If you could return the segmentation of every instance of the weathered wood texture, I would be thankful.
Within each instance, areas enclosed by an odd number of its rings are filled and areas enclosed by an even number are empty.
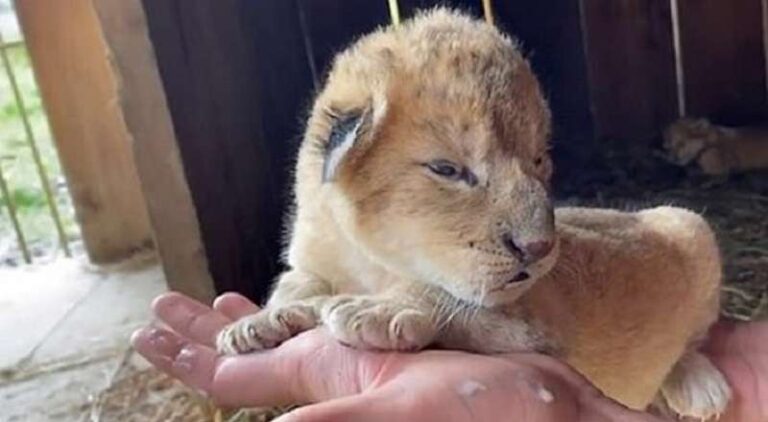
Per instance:
[[[111,263],[127,257],[136,252],[152,247],[152,234],[130,146],[130,138],[122,116],[118,99],[118,85],[111,68],[105,44],[90,0],[63,0],[52,2],[45,0],[23,0],[15,2],[64,172],[71,192],[86,248],[91,260],[96,263]]]
[[[215,290],[208,268],[196,213],[181,161],[172,122],[149,35],[141,0],[93,0],[109,50],[118,84],[118,100],[132,144],[137,167],[155,235],[155,239],[169,287],[173,290],[182,292],[199,300],[210,303],[215,295]]]
[[[334,55],[343,49],[359,37],[372,31],[378,27],[387,25],[391,22],[389,10],[385,0],[378,1],[340,0],[298,0],[305,38],[305,43],[308,47],[312,60],[313,68],[316,73],[318,81],[322,82],[323,75],[328,71]]]
[[[217,2],[206,0],[143,0],[186,174],[199,220],[209,267],[218,291],[237,290],[256,298],[263,298],[273,277],[280,271],[279,258],[284,214],[289,203],[289,180],[290,168],[302,128],[300,121],[311,94],[312,80],[296,3],[284,0],[225,0]]]
[[[670,123],[678,117],[677,83],[672,15],[669,1],[645,0],[619,1],[611,0],[582,0],[582,11],[588,56],[589,78],[597,137],[616,139],[626,142],[651,141]]]
[[[588,83],[586,55],[581,24],[581,15],[578,2],[572,1],[552,3],[533,0],[497,1],[493,4],[497,23],[501,28],[519,39],[526,54],[529,58],[553,110],[555,157],[558,170],[557,177],[569,178],[583,167],[594,154],[593,143],[593,129],[590,92]]]
[[[765,85],[766,95],[768,95],[768,0],[763,0],[763,57],[765,57]]]
[[[482,4],[482,0],[399,0],[400,9],[402,18],[405,19],[412,17],[417,11],[431,8],[437,6],[444,6],[451,7],[470,12],[477,17],[483,17],[484,13]]]
[[[762,8],[763,16],[762,14],[763,26],[763,51],[765,59],[765,65],[766,95],[768,95],[768,0],[762,0]]]
[[[680,26],[680,36],[685,83],[685,91],[687,114],[694,116],[705,116],[724,123],[738,124],[768,116],[768,104],[766,100],[766,63],[763,30],[763,13],[761,0],[678,0]]]

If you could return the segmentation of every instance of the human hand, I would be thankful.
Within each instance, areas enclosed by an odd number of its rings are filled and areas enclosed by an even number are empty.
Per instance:
[[[218,299],[212,309],[178,294],[170,293],[155,300],[154,311],[171,330],[149,327],[135,333],[134,341],[135,348],[157,367],[193,387],[208,394],[221,405],[248,407],[273,406],[287,404],[312,404],[283,416],[283,421],[425,420],[466,421],[499,420],[501,416],[514,414],[516,420],[538,421],[659,421],[655,417],[626,409],[602,396],[596,389],[565,365],[549,357],[531,354],[488,356],[446,351],[428,351],[414,354],[378,353],[355,350],[340,345],[322,329],[310,331],[288,341],[276,349],[249,355],[230,357],[218,357],[211,345],[216,333],[232,320],[256,312],[258,308],[242,296],[229,294]],[[761,373],[744,371],[744,362],[729,352],[751,350],[749,342],[741,334],[741,327],[724,326],[714,337],[720,339],[719,346],[711,351],[716,361],[719,355],[741,380],[758,380]],[[760,397],[754,383],[745,383],[747,394],[738,396],[730,421],[764,421],[765,412],[749,411]],[[761,354],[741,353],[752,360],[760,361]]]

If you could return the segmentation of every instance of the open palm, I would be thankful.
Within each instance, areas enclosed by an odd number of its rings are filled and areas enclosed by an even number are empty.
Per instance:
[[[158,368],[212,397],[222,405],[242,407],[274,406],[288,404],[309,404],[283,417],[283,421],[447,421],[497,421],[502,416],[521,421],[659,421],[655,416],[628,410],[604,397],[582,377],[555,359],[535,354],[488,356],[448,351],[428,351],[415,354],[379,353],[355,350],[341,345],[322,329],[311,330],[288,341],[276,349],[232,358],[218,356],[212,345],[218,331],[233,320],[258,311],[257,307],[242,296],[230,294],[220,297],[211,308],[179,294],[169,293],[158,298],[153,305],[156,316],[168,328],[148,327],[136,333],[133,340],[137,350]],[[749,422],[768,421],[768,375],[768,324],[721,324],[715,328],[707,351],[734,387],[735,398],[724,420]]]

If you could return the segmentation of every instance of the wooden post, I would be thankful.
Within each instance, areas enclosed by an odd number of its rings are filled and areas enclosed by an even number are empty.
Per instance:
[[[120,106],[127,134],[132,144],[139,176],[147,203],[157,245],[169,287],[209,303],[216,294],[212,278],[209,272],[197,217],[179,153],[173,126],[149,34],[141,0],[92,0],[99,17],[104,37],[109,47],[109,54],[117,82],[116,101]]]
[[[97,20],[89,0],[64,0],[52,2],[45,0],[22,0],[15,3],[64,171],[73,199],[87,252],[94,263],[112,263],[152,246],[152,235],[133,160],[128,133],[122,118],[116,94],[117,87]]]

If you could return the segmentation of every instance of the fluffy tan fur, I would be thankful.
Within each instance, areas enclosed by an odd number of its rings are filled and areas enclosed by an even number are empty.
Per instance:
[[[714,125],[705,119],[681,119],[669,127],[665,133],[665,141],[664,146],[673,162],[683,166],[696,163],[703,173],[710,175],[722,175],[762,169],[768,169],[768,126],[763,126],[732,128]]]
[[[550,162],[548,152],[550,114],[533,72],[513,42],[493,27],[449,11],[437,9],[398,28],[385,28],[360,40],[338,57],[315,105],[299,155],[296,176],[296,210],[286,260],[291,269],[281,277],[265,310],[234,324],[219,335],[219,349],[225,353],[242,353],[274,346],[299,332],[324,323],[338,340],[356,347],[390,350],[415,350],[431,345],[488,353],[535,350],[560,355],[610,396],[630,406],[644,409],[661,390],[674,411],[693,416],[708,416],[723,410],[729,394],[721,375],[693,348],[717,315],[720,265],[717,247],[707,224],[697,215],[680,209],[661,208],[633,213],[583,209],[559,209],[555,216],[549,197]],[[458,172],[434,171],[434,162],[450,162]]]

